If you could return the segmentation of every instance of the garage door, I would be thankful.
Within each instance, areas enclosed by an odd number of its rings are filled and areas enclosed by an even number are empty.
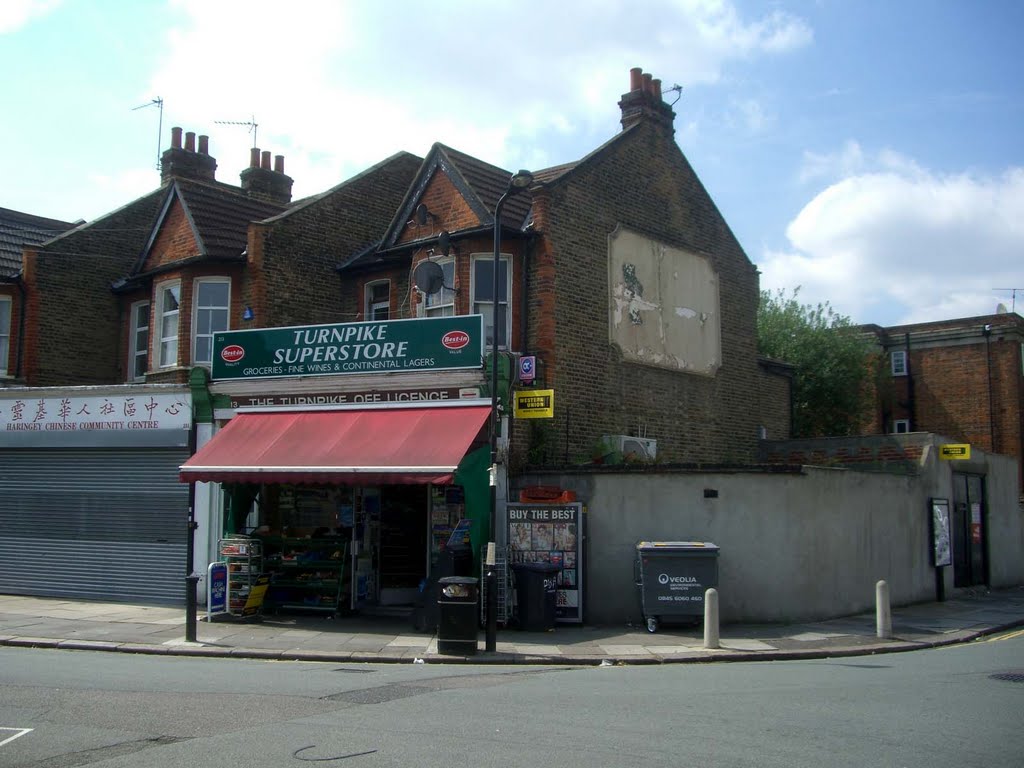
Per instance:
[[[178,468],[189,456],[184,449],[89,449],[67,450],[43,449],[0,449],[0,593],[162,603],[184,603],[188,498],[188,486],[178,481]]]

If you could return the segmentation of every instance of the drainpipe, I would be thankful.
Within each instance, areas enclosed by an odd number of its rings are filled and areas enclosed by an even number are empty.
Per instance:
[[[991,324],[984,324],[982,331],[986,346],[986,357],[987,379],[989,414],[989,435],[990,441],[989,448],[992,452],[996,452],[995,435],[992,370],[991,349],[990,345],[991,339]]]
[[[17,287],[21,298],[19,310],[19,321],[18,344],[15,366],[15,377],[21,379],[23,374],[22,369],[26,330],[25,326],[25,322],[27,314],[26,306],[27,302],[27,290],[24,284],[21,274],[18,274],[13,281]]]
[[[910,333],[908,331],[905,335],[906,368],[907,386],[907,404],[909,415],[909,420],[908,431],[912,432],[916,431],[916,411],[914,381],[911,363]]]

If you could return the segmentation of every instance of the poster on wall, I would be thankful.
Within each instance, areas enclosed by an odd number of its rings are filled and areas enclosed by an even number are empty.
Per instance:
[[[934,498],[931,502],[931,525],[933,540],[933,566],[942,567],[952,565],[950,530],[950,518],[949,503],[947,499]]]
[[[520,563],[542,562],[557,565],[561,569],[556,575],[556,621],[582,623],[583,611],[583,554],[584,526],[583,505],[579,503],[556,504],[550,505],[540,504],[508,503],[507,508],[507,523],[508,560],[510,567]]]

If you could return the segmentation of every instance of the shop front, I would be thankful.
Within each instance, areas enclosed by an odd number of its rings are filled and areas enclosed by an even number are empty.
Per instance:
[[[188,458],[192,416],[191,396],[186,388],[174,385],[138,385],[128,386],[6,389],[0,397],[0,529],[0,593],[179,604],[185,601],[187,488],[175,481],[179,465]]]
[[[239,547],[259,553],[257,561],[227,564],[245,578],[228,578],[228,605],[242,606],[258,584],[250,575],[260,574],[261,611],[314,611],[345,616],[348,612],[411,614],[430,579],[457,566],[467,574],[479,569],[479,552],[490,536],[489,445],[490,399],[482,398],[481,317],[475,316],[226,333],[219,337],[211,391],[217,430],[179,470],[182,482],[212,484],[211,527],[223,532],[209,552],[213,563]],[[467,533],[456,565],[448,545],[456,528]]]

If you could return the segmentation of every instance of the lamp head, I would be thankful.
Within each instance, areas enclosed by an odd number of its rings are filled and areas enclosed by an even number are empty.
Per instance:
[[[521,169],[510,178],[509,185],[509,189],[513,194],[522,190],[530,186],[534,180],[533,174],[526,170]]]

